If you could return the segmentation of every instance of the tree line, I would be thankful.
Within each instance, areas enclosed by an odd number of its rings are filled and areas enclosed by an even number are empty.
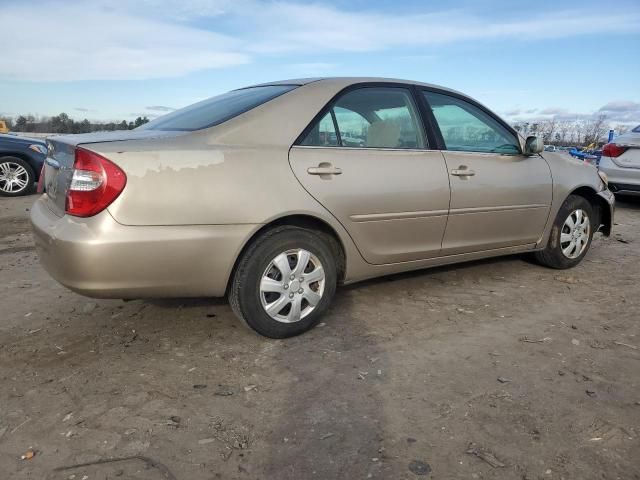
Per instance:
[[[59,115],[48,117],[38,117],[31,115],[21,115],[17,117],[0,117],[0,119],[5,121],[10,131],[19,132],[46,133],[71,134],[84,133],[99,131],[130,130],[149,122],[149,119],[145,116],[139,116],[133,121],[122,120],[121,122],[100,122],[90,121],[86,118],[80,121],[75,120],[65,113],[60,113]]]
[[[513,127],[525,137],[532,135],[542,137],[545,144],[564,146],[586,146],[592,144],[600,144],[606,142],[609,130],[613,128],[616,136],[623,134],[629,131],[629,126],[624,124],[618,124],[615,127],[608,122],[606,115],[601,114],[597,116],[581,119],[575,119],[571,120],[554,118],[540,121],[522,121],[513,123]]]

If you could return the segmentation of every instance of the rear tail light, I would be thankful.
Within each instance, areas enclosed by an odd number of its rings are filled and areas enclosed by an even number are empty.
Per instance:
[[[80,148],[76,148],[73,174],[66,198],[66,213],[73,216],[86,217],[95,215],[103,210],[115,200],[123,190],[126,184],[126,175],[117,165],[105,158],[93,152]]]
[[[619,146],[613,143],[609,143],[603,146],[602,155],[611,157],[616,158],[623,154],[627,149],[626,147]]]
[[[44,192],[45,170],[45,164],[43,163],[38,180],[37,188],[37,192],[39,193],[43,193]]]

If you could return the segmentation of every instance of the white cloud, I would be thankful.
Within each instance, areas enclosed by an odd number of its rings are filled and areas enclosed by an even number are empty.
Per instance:
[[[395,47],[415,47],[473,40],[496,39],[529,40],[559,38],[589,34],[594,35],[607,32],[616,34],[640,31],[640,10],[633,10],[622,13],[604,13],[599,10],[551,11],[538,15],[528,15],[525,20],[505,20],[493,15],[487,19],[458,9],[435,13],[410,13],[406,14],[378,13],[370,10],[344,11],[321,3],[307,4],[288,2],[277,2],[264,5],[259,11],[259,15],[248,19],[257,40],[250,48],[256,52],[286,52],[305,51],[309,52],[340,51],[360,52],[382,50]],[[588,30],[583,25],[590,25]]]
[[[228,67],[248,62],[250,56],[239,51],[234,40],[226,36],[203,30],[106,9],[99,4],[90,2],[82,5],[56,2],[43,2],[4,6],[0,11],[0,17],[5,45],[0,64],[0,78],[39,81],[112,79],[143,79],[180,76],[204,69]]]
[[[150,106],[144,107],[148,110],[162,112],[170,112],[175,110],[175,108],[166,106],[158,105],[156,106]]]
[[[569,114],[568,110],[563,108],[553,107],[549,107],[551,108],[546,108],[539,111],[539,114],[544,115],[565,115]]]
[[[613,101],[606,104],[600,108],[600,111],[605,112],[636,112],[640,111],[640,103],[635,102],[631,101]]]
[[[606,104],[599,109],[599,113],[605,114],[608,118],[622,123],[635,124],[640,124],[640,103],[629,101],[614,101]]]
[[[335,63],[319,62],[310,62],[306,63],[298,63],[287,65],[286,70],[295,76],[308,77],[327,75],[330,71],[335,69],[339,66]]]
[[[339,8],[323,3],[306,3],[301,0],[275,1],[241,0],[139,0],[135,2],[106,0],[25,0],[1,7],[0,16],[5,44],[0,65],[0,78],[36,80],[144,79],[182,76],[194,72],[214,68],[225,68],[249,62],[259,55],[275,56],[289,54],[302,55],[301,65],[318,66],[324,63],[323,54],[337,52],[371,52],[402,48],[405,55],[416,54],[415,49],[455,42],[493,40],[524,41],[561,38],[580,35],[617,34],[640,31],[640,8],[627,8],[624,13],[604,12],[600,9],[556,10],[513,18],[495,15],[495,11],[474,14],[472,10],[451,10],[432,13],[427,6],[415,7],[415,11],[402,13],[376,11],[374,1],[367,7],[356,9]]]

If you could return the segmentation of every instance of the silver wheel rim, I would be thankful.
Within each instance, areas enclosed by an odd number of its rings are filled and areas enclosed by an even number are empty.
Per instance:
[[[587,213],[581,209],[577,209],[570,214],[565,221],[561,232],[560,243],[562,252],[567,258],[572,259],[578,258],[586,249],[589,241],[591,225]]]
[[[13,162],[4,162],[0,164],[0,191],[7,193],[17,193],[23,190],[28,186],[29,176],[27,170],[22,166]]]
[[[265,312],[274,320],[284,323],[295,323],[307,317],[317,306],[321,300],[325,285],[325,274],[322,264],[316,256],[304,249],[296,249],[282,252],[271,261],[263,273],[260,284],[260,299]]]

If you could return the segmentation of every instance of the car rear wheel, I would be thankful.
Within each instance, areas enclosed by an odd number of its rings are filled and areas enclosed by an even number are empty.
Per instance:
[[[5,196],[18,196],[28,194],[32,192],[34,183],[35,175],[30,165],[22,159],[15,157],[2,157],[0,160],[0,195]]]
[[[301,334],[315,326],[329,306],[334,295],[337,281],[336,256],[330,240],[324,233],[292,226],[282,226],[266,232],[252,243],[239,261],[229,289],[229,302],[235,313],[251,328],[260,334],[270,338],[285,338]]]
[[[588,200],[583,197],[575,195],[570,195],[560,209],[554,222],[548,243],[545,249],[535,253],[536,260],[542,265],[558,269],[567,269],[575,266],[583,259],[590,247],[596,226],[594,209]]]

